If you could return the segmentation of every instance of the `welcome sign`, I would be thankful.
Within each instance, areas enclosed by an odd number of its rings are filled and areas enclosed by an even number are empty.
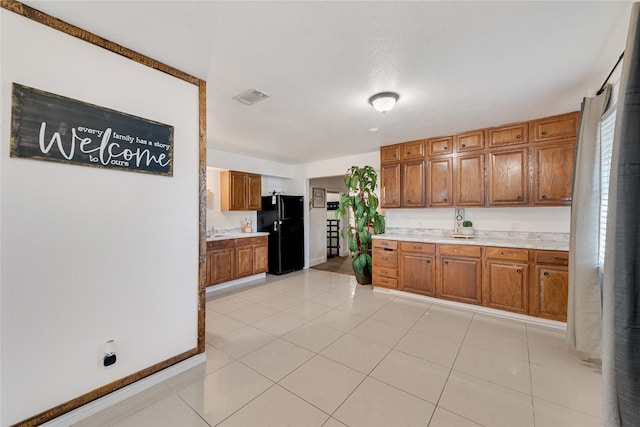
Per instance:
[[[172,176],[173,172],[173,126],[153,121],[17,84],[13,82],[11,141],[10,156],[74,164]]]

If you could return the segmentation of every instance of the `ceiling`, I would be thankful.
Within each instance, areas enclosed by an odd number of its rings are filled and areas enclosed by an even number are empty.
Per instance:
[[[207,81],[208,148],[291,164],[299,164],[378,150],[381,145],[449,134],[577,110],[583,96],[595,93],[624,48],[632,1],[509,2],[345,1],[76,1],[24,1],[26,4]],[[366,100],[379,91],[395,91],[401,95],[396,108],[385,114],[375,111]],[[270,94],[270,98],[248,107],[231,98],[252,87]]]

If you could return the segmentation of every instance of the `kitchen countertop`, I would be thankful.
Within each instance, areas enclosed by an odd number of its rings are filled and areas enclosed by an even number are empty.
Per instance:
[[[569,241],[561,241],[531,238],[531,236],[526,236],[510,238],[487,236],[477,236],[468,239],[460,238],[454,238],[443,235],[423,235],[411,233],[386,233],[372,236],[373,239],[407,241],[416,242],[446,244],[506,247],[545,250],[554,250],[569,251]]]
[[[239,232],[234,233],[225,233],[215,234],[211,237],[207,237],[206,241],[216,241],[234,239],[254,237],[264,236],[268,236],[270,234],[267,232],[253,232],[249,233]]]

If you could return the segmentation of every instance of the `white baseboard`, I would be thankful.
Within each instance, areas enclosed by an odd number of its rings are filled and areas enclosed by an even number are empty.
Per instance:
[[[69,426],[137,394],[174,376],[198,365],[206,362],[206,353],[201,353],[135,382],[129,385],[82,406],[41,425],[45,427],[56,427]]]
[[[562,322],[529,316],[496,309],[453,301],[430,297],[412,293],[385,288],[377,287],[373,287],[374,291],[410,298],[438,304],[467,310],[509,319],[552,328],[562,330],[566,330],[566,323]]]
[[[310,267],[313,266],[327,262],[327,258],[326,255],[323,257],[316,258],[312,260],[309,260],[309,265]]]
[[[207,287],[206,292],[207,294],[235,286],[266,277],[266,273],[262,273],[254,275],[222,283]]]

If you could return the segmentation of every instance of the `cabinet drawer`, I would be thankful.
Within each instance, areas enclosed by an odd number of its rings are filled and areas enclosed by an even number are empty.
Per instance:
[[[393,240],[389,240],[373,239],[373,247],[374,249],[379,248],[385,248],[389,249],[396,250],[398,246],[398,241]]]
[[[218,249],[229,248],[234,248],[235,246],[235,239],[226,239],[224,240],[208,241],[207,244],[207,251]]]
[[[481,248],[476,246],[453,245],[442,244],[440,247],[440,255],[455,255],[471,257],[481,257]]]
[[[436,245],[432,243],[411,242],[402,241],[400,244],[400,250],[406,252],[414,252],[427,253],[431,254],[435,253]]]
[[[377,286],[389,288],[393,288],[397,289],[398,285],[397,284],[397,279],[393,278],[388,278],[374,275],[372,279],[372,282],[373,286]]]
[[[496,147],[520,144],[528,143],[528,123],[521,123],[512,125],[489,129],[488,132],[489,147]]]
[[[373,265],[379,267],[397,268],[397,251],[388,251],[381,249],[373,249],[372,259]]]
[[[568,265],[569,252],[564,251],[535,251],[535,263],[538,264],[563,265]]]
[[[374,266],[372,272],[374,276],[379,276],[389,278],[393,278],[393,279],[397,278],[398,273],[398,269],[392,268],[380,267]]]
[[[528,250],[524,249],[505,248],[499,247],[485,247],[485,253],[487,258],[502,259],[506,260],[521,261],[528,262]]]
[[[546,118],[541,120],[537,120],[532,123],[533,142],[543,142],[569,138],[574,138],[577,136],[579,120],[579,112],[572,113],[566,114]]]
[[[265,237],[260,237],[240,238],[236,239],[236,247],[245,246],[249,246],[254,245],[263,244],[267,243],[266,239],[266,235]]]
[[[424,140],[418,140],[401,144],[400,150],[401,160],[419,159],[425,157],[425,153]]]
[[[432,156],[444,154],[448,154],[452,153],[453,149],[453,144],[452,137],[447,137],[437,138],[426,140],[428,155]]]
[[[381,147],[380,152],[380,157],[381,163],[392,162],[396,162],[400,160],[400,145],[398,144],[389,146]]]

